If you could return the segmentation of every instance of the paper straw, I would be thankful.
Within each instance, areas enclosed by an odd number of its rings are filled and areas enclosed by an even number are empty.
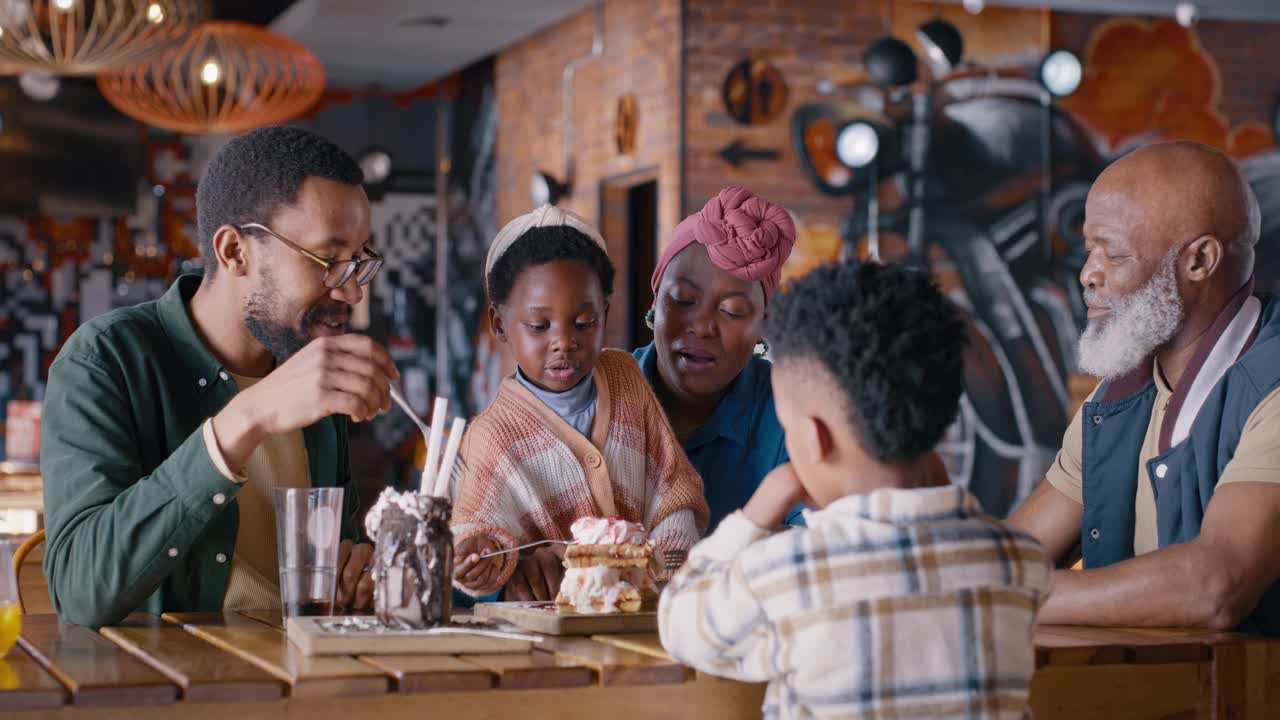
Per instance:
[[[455,418],[452,424],[449,437],[436,481],[433,494],[438,497],[448,497],[449,485],[459,450],[462,437],[464,433],[466,422],[463,418]]]
[[[432,491],[437,471],[444,425],[447,415],[448,399],[443,397],[436,397],[431,422],[431,430],[420,488],[420,493],[428,494]]]

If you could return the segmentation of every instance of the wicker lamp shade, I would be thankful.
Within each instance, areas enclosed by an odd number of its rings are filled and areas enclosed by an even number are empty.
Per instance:
[[[0,65],[12,71],[37,70],[60,74],[92,74],[144,59],[177,43],[195,27],[205,15],[201,0],[0,0]]]
[[[233,133],[293,119],[308,110],[324,93],[326,76],[321,61],[308,49],[290,39],[255,25],[230,21],[209,21],[201,25],[179,45],[144,61],[98,75],[99,88],[109,102],[126,115],[157,127],[188,134]]]

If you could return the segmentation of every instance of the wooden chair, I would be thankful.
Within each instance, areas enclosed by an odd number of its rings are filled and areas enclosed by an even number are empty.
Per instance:
[[[21,575],[24,563],[28,555],[36,548],[45,542],[46,534],[45,529],[40,529],[20,545],[13,555],[13,564],[18,593],[19,608],[25,615],[25,607],[21,594]]]

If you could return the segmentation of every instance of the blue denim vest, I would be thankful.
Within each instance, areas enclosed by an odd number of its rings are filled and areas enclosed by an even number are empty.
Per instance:
[[[1280,298],[1259,294],[1262,307],[1258,333],[1252,344],[1214,387],[1196,417],[1187,438],[1147,462],[1145,479],[1152,483],[1156,504],[1159,547],[1189,541],[1198,535],[1202,518],[1218,481],[1234,454],[1246,421],[1257,405],[1280,385]],[[1145,384],[1139,378],[1144,369],[1100,386],[1095,401],[1083,404],[1082,486],[1084,503],[1081,543],[1085,566],[1093,570],[1133,557],[1134,511],[1138,463],[1157,393],[1149,362],[1145,367]],[[1280,582],[1272,586],[1238,630],[1273,636],[1280,635]],[[1273,548],[1259,548],[1258,552],[1275,552]]]

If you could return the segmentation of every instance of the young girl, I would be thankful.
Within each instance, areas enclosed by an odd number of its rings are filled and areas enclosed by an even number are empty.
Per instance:
[[[453,518],[457,584],[473,595],[486,595],[504,586],[515,573],[520,557],[514,552],[482,559],[478,555],[546,539],[570,539],[570,524],[584,516],[615,516],[644,525],[659,550],[687,550],[707,528],[708,514],[701,481],[680,447],[663,412],[632,356],[622,351],[601,349],[614,271],[599,233],[577,215],[546,205],[509,223],[495,238],[485,262],[491,333],[512,351],[519,365],[515,375],[504,380],[491,406],[471,423],[463,442],[464,471],[458,489]],[[553,599],[562,571],[551,547],[525,556],[524,570],[512,585],[515,597]]]

